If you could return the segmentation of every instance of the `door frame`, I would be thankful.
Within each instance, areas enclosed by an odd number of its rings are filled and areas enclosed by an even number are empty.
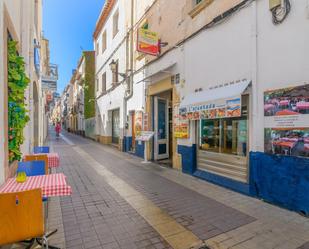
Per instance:
[[[154,160],[157,160],[168,159],[170,155],[169,154],[169,115],[168,110],[169,100],[155,96],[154,97],[154,133],[155,131],[154,140]],[[165,121],[166,119],[165,125],[166,137],[167,138],[158,140],[158,100],[162,100],[166,102],[165,111]],[[159,155],[159,144],[166,144],[166,153],[164,154]]]

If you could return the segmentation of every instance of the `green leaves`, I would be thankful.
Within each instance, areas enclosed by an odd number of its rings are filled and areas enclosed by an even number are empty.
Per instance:
[[[22,155],[20,151],[20,146],[24,141],[23,130],[30,118],[27,114],[26,106],[24,102],[24,93],[30,81],[26,75],[24,65],[25,65],[23,57],[19,56],[17,53],[17,41],[9,41],[8,44],[8,104],[8,122],[9,130],[8,134],[9,144],[9,161],[12,162],[16,160],[20,160]]]

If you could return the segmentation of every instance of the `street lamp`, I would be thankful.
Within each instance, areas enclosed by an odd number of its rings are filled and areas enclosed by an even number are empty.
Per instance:
[[[124,78],[125,79],[127,78],[127,74],[125,73],[119,73],[118,70],[118,63],[113,59],[109,65],[111,70],[113,74],[117,74]]]

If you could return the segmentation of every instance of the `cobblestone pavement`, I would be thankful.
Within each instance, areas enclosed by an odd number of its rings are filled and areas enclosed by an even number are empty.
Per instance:
[[[183,239],[183,246],[186,245],[186,241],[205,241],[210,248],[232,248],[237,249],[272,248],[285,249],[308,248],[309,234],[309,220],[293,212],[288,211],[192,177],[175,170],[164,168],[154,164],[144,165],[140,163],[141,160],[128,154],[120,152],[109,146],[103,146],[84,138],[66,133],[60,140],[52,140],[54,150],[60,154],[61,160],[61,169],[66,175],[69,183],[73,189],[73,196],[60,198],[66,248],[172,248],[188,248],[181,246],[179,233],[190,239]],[[163,226],[157,225],[158,221],[151,218],[154,212],[159,217],[170,220]],[[144,209],[139,206],[140,199],[152,208]],[[135,199],[131,198],[133,194]]]

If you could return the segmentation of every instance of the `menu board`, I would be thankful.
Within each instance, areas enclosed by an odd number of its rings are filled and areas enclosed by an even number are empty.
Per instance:
[[[309,84],[306,84],[298,86],[272,90],[264,92],[264,124],[265,128],[264,135],[264,149],[266,153],[275,154],[281,154],[295,156],[300,156],[309,157]]]

